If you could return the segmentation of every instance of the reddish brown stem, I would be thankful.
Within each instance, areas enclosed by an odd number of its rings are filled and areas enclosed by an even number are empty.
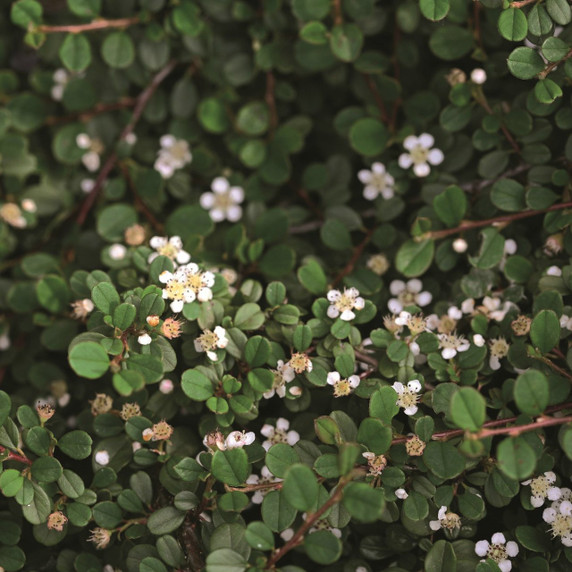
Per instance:
[[[334,24],[335,26],[342,25],[343,23],[343,14],[342,9],[341,0],[332,0],[332,7]]]
[[[501,129],[507,140],[513,148],[516,153],[520,154],[521,150],[518,144],[506,126],[501,122]],[[482,91],[483,90],[478,89],[479,95],[476,99],[479,104],[485,109],[489,115],[495,115]]]
[[[54,33],[72,33],[74,34],[89,31],[100,30],[110,28],[124,28],[140,22],[139,17],[132,17],[112,20],[100,19],[85,24],[67,25],[56,25],[52,26],[48,25],[41,25],[34,29],[35,32],[47,34]]]
[[[570,50],[569,50],[565,56],[556,62],[553,62],[548,65],[543,71],[538,74],[539,79],[543,79],[547,77],[555,68],[563,62],[571,57],[572,57],[572,49]]]
[[[430,232],[423,235],[422,239],[441,239],[462,232],[478,228],[505,223],[510,223],[514,221],[529,218],[537,215],[569,208],[572,208],[572,201],[567,202],[554,205],[545,209],[534,210],[515,213],[478,221],[466,221],[462,223],[457,227],[453,228]]]
[[[128,125],[124,128],[118,140],[123,141],[128,135],[132,133],[146,106],[158,87],[173,70],[178,62],[171,60],[162,70],[155,75],[150,83],[139,96],[130,121]],[[94,204],[102,187],[116,163],[118,158],[117,154],[114,151],[107,159],[97,177],[93,188],[84,201],[77,218],[77,222],[79,226],[83,225],[87,216]]]
[[[61,116],[51,116],[46,119],[46,125],[54,125],[78,120],[82,122],[86,122],[95,116],[104,113],[119,110],[126,109],[135,105],[137,100],[134,98],[124,98],[117,102],[108,104],[99,104],[90,110],[78,113]]]
[[[511,7],[516,8],[520,8],[528,5],[534,3],[538,2],[538,0],[522,0],[518,1],[515,1],[510,4]]]
[[[281,489],[283,485],[283,481],[277,481],[279,482],[274,482],[254,484],[237,487],[225,485],[225,490],[229,491],[250,492],[260,490],[276,490]]]
[[[269,133],[271,137],[278,126],[278,115],[276,106],[275,95],[275,79],[274,75],[272,71],[268,71],[266,74],[266,83],[265,100],[268,106],[270,115]]]
[[[378,366],[378,360],[377,360],[373,357],[367,354],[357,350],[354,350],[355,356],[357,360],[372,365],[376,370]]]
[[[303,188],[297,187],[295,190],[296,194],[299,196],[318,219],[322,219],[323,215],[318,207],[310,197],[308,192]]]
[[[32,461],[23,455],[18,454],[13,452],[2,446],[0,446],[0,454],[4,454],[7,450],[8,454],[7,457],[2,460],[7,461],[15,461],[23,463],[27,465],[32,465]]]
[[[309,514],[304,522],[299,528],[288,542],[281,548],[275,552],[268,561],[265,567],[266,571],[274,569],[277,562],[287,553],[298,545],[303,539],[306,533],[331,507],[340,502],[343,496],[343,489],[346,483],[340,482],[335,492],[315,513]]]
[[[332,283],[332,287],[335,287],[344,277],[352,272],[355,266],[365,247],[369,242],[375,230],[375,226],[367,231],[366,235],[360,244],[355,247],[352,257],[348,263],[340,272],[334,279]]]
[[[389,119],[386,107],[375,82],[371,75],[363,72],[363,76],[370,91],[373,95],[377,106],[380,112],[381,120],[388,125]]]

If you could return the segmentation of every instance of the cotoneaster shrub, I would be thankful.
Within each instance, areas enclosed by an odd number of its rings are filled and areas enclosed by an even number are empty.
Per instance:
[[[494,571],[565,572],[572,569],[572,352],[572,205],[570,172],[572,164],[572,10],[567,0],[41,0],[16,0],[0,10],[0,566],[3,571],[252,572]]]

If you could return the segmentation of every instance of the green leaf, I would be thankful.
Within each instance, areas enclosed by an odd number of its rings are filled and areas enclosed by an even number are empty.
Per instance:
[[[450,4],[449,0],[420,0],[419,5],[422,14],[428,19],[433,21],[437,21],[441,20],[446,17],[448,13],[450,8]]]
[[[375,522],[380,516],[385,504],[381,489],[376,489],[371,487],[365,483],[352,482],[345,487],[343,493],[343,505],[352,517],[361,522]]]
[[[92,57],[90,42],[84,34],[75,34],[71,33],[66,35],[64,40],[60,47],[59,54],[61,61],[67,69],[73,72],[80,72],[85,70],[90,65]]]
[[[337,561],[341,555],[342,551],[342,544],[339,539],[327,530],[320,530],[313,533],[307,534],[304,539],[304,547],[309,558],[315,562],[322,565],[327,565]]]
[[[250,102],[241,108],[238,113],[236,119],[236,127],[245,134],[255,136],[264,134],[268,129],[270,122],[270,113],[267,104],[263,102]]]
[[[108,282],[100,282],[91,290],[91,296],[93,301],[99,310],[106,314],[110,314],[114,311],[115,307],[119,305],[120,301],[120,298],[118,293],[114,286]]]
[[[533,474],[536,464],[536,457],[533,449],[527,442],[524,437],[508,437],[498,445],[497,450],[498,465],[501,471],[507,476],[516,480],[521,481]]]
[[[258,304],[254,303],[246,303],[239,308],[234,318],[234,325],[239,329],[245,331],[258,329],[264,324],[265,318]]]
[[[541,47],[541,52],[544,57],[550,62],[558,62],[564,58],[565,58],[570,48],[568,44],[558,37],[548,37],[543,43]]]
[[[61,278],[57,276],[46,276],[38,282],[36,289],[38,300],[44,308],[53,313],[62,313],[68,309],[70,301],[70,293],[66,282]]]
[[[171,17],[175,28],[184,35],[192,37],[197,36],[201,31],[204,25],[203,21],[201,17],[199,7],[193,2],[186,0],[184,0],[173,9]]]
[[[428,468],[436,475],[444,479],[448,479],[453,478],[461,473],[465,467],[465,462],[463,457],[454,446],[447,442],[432,442],[427,445],[423,457],[423,459]]]
[[[298,279],[304,288],[313,294],[318,295],[323,294],[327,288],[327,278],[319,263],[311,259],[298,269],[297,273]]]
[[[68,469],[64,469],[61,477],[56,481],[63,494],[70,498],[74,499],[80,497],[85,492],[85,486],[80,476]]]
[[[455,572],[458,570],[457,563],[457,557],[451,543],[441,539],[436,542],[430,549],[425,558],[424,568],[425,572]]]
[[[569,3],[565,0],[547,0],[546,4],[546,8],[550,16],[555,23],[562,26],[569,24],[572,18],[572,10]]]
[[[224,548],[215,550],[209,554],[206,559],[206,563],[208,572],[244,572],[247,567],[247,561],[242,555],[228,548]]]
[[[287,502],[281,491],[269,491],[264,497],[261,508],[261,512],[263,520],[273,532],[279,532],[289,527],[293,523],[297,513],[296,509]]]
[[[258,367],[264,365],[270,356],[271,350],[270,344],[263,336],[253,336],[248,341],[244,350],[245,361],[252,367]]]
[[[550,393],[548,381],[546,377],[541,371],[530,369],[519,375],[514,386],[514,395],[515,401],[520,411],[531,416],[536,416],[543,413],[549,402]]]
[[[356,121],[352,126],[349,133],[350,143],[355,151],[367,157],[377,155],[382,152],[385,148],[390,136],[388,129],[381,121],[371,118],[363,118]]]
[[[452,25],[444,25],[436,29],[431,35],[429,42],[429,46],[431,50],[438,58],[448,61],[460,59],[469,53],[474,48],[474,41],[472,33],[467,29]]]
[[[318,497],[319,487],[318,482],[312,470],[307,466],[299,463],[295,463],[286,471],[282,491],[284,497],[289,504],[296,509],[302,511],[308,511],[312,509],[318,501]]]
[[[2,491],[3,495],[9,498],[15,496],[22,487],[24,483],[24,479],[21,475],[20,472],[14,469],[5,469],[0,475],[0,488]]]
[[[492,228],[485,228],[481,233],[483,238],[478,256],[473,257],[469,257],[471,264],[477,268],[484,269],[492,268],[501,262],[504,252],[505,239],[497,230],[491,227]]]
[[[292,447],[284,443],[278,443],[274,445],[267,451],[265,459],[265,464],[273,475],[279,478],[283,477],[290,466],[300,461],[297,453]]]
[[[238,486],[244,484],[250,473],[250,466],[246,452],[241,448],[235,448],[222,451],[216,451],[213,456],[211,469],[214,477],[224,483],[233,486]]]
[[[341,24],[333,27],[330,36],[330,47],[334,55],[340,60],[344,62],[352,62],[359,56],[363,43],[363,36],[362,32],[358,26],[354,24]]]
[[[528,25],[527,18],[523,11],[519,9],[511,7],[503,11],[500,16],[498,22],[498,27],[501,34],[505,39],[517,42],[522,41],[527,36],[528,30]]]
[[[311,346],[313,338],[312,330],[309,326],[305,325],[298,325],[294,331],[292,338],[292,342],[297,352],[304,352]]]
[[[167,506],[157,510],[151,514],[147,521],[147,527],[152,534],[159,536],[172,532],[178,529],[183,522],[186,514],[184,511],[180,511],[172,506]]]
[[[486,403],[484,397],[475,389],[471,387],[462,387],[452,395],[449,414],[454,423],[462,429],[473,431],[478,431],[482,426],[486,417]]]
[[[135,56],[135,49],[130,36],[126,32],[120,31],[110,33],[105,39],[101,48],[101,54],[103,59],[111,68],[122,69],[129,67],[133,63]]]
[[[185,394],[190,398],[196,401],[205,401],[214,395],[214,388],[212,383],[204,374],[197,370],[189,369],[182,374],[181,382],[181,386]]]
[[[377,418],[390,425],[392,419],[399,411],[397,404],[398,397],[396,391],[391,386],[384,386],[374,392],[370,398],[369,411],[371,417]]]
[[[425,497],[416,491],[412,491],[403,503],[403,513],[410,519],[416,521],[422,520],[428,516],[429,512],[429,505]]]
[[[0,389],[0,426],[2,426],[8,417],[10,413],[12,404],[10,396],[4,391]]]
[[[213,97],[202,99],[198,109],[198,119],[205,130],[211,133],[218,134],[224,133],[230,126],[230,122],[226,108],[223,102],[219,99]]]
[[[137,311],[135,305],[127,303],[122,303],[115,307],[113,311],[113,325],[121,330],[125,330],[130,327],[135,319]]]
[[[165,359],[162,354],[160,357],[153,357],[152,355],[132,353],[126,361],[126,365],[128,370],[134,371],[142,375],[146,383],[149,384],[157,382],[163,377],[164,371],[164,361]]]
[[[341,251],[346,250],[352,247],[351,235],[346,225],[337,219],[328,219],[322,226],[320,230],[320,236],[323,243],[330,248],[337,251]]]
[[[435,245],[432,239],[424,240],[420,242],[410,239],[402,244],[397,253],[395,262],[397,270],[408,278],[420,276],[428,269],[432,262],[435,250]]]
[[[32,481],[33,496],[30,502],[22,506],[22,510],[23,516],[32,524],[37,525],[46,521],[51,511],[51,507],[52,507],[50,499],[42,487],[36,483]]]
[[[87,341],[89,342],[81,342],[73,346],[68,357],[71,367],[77,375],[91,379],[97,379],[107,372],[109,365],[109,359],[106,352],[101,345],[95,342]]]
[[[58,480],[62,475],[63,470],[62,466],[56,458],[46,456],[37,458],[32,464],[31,471],[33,478],[40,482],[53,482]]]
[[[2,546],[0,549],[0,565],[4,568],[5,572],[12,572],[20,570],[24,567],[26,560],[26,554],[19,546]]]
[[[253,549],[260,550],[272,550],[274,547],[274,534],[267,525],[259,521],[253,521],[248,524],[245,531],[245,537],[247,542]]]
[[[89,457],[91,453],[92,439],[87,432],[79,430],[74,430],[63,435],[58,441],[58,447],[67,455],[73,459],[80,460]]]
[[[534,93],[539,102],[546,104],[550,104],[551,103],[563,95],[562,88],[556,83],[550,79],[541,79],[535,86]]]
[[[328,43],[328,29],[322,22],[312,21],[304,25],[300,30],[299,35],[301,39],[308,43],[316,45],[323,45]]]
[[[112,529],[120,523],[122,519],[122,511],[118,504],[112,501],[103,501],[98,503],[93,507],[92,512],[95,523],[103,528]]]
[[[330,0],[292,0],[292,10],[294,15],[301,20],[320,20],[330,13]]]
[[[450,186],[433,199],[433,207],[436,213],[444,224],[449,227],[454,227],[458,225],[465,215],[468,204],[465,193],[460,187],[454,186]]]
[[[533,319],[530,330],[530,337],[532,342],[543,354],[547,353],[558,344],[560,333],[560,325],[559,320],[555,312],[551,310],[541,310]]]
[[[518,47],[511,52],[507,61],[507,64],[510,71],[514,76],[520,79],[531,79],[534,77],[544,69],[544,63],[537,51],[527,47]]]
[[[523,185],[512,179],[501,179],[493,184],[490,197],[493,204],[498,208],[504,211],[511,212],[517,212],[526,209],[525,198],[525,193]]]
[[[67,3],[70,10],[72,12],[76,15],[82,17],[86,17],[93,18],[99,15],[101,10],[101,0],[67,0]]]
[[[34,26],[40,25],[42,22],[43,9],[41,3],[35,0],[17,0],[19,1],[12,3],[10,15],[13,23],[27,30],[31,25]]]

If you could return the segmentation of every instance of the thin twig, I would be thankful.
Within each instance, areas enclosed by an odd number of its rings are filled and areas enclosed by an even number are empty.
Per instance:
[[[132,133],[144,110],[157,88],[163,81],[173,70],[177,64],[176,60],[170,60],[162,70],[155,75],[150,83],[139,96],[130,121],[128,125],[124,128],[118,140],[123,141],[128,135]],[[88,195],[81,207],[77,220],[79,226],[83,225],[102,187],[116,163],[118,158],[116,152],[112,152],[103,166],[97,177],[93,188]]]
[[[556,67],[566,60],[572,57],[572,49],[567,52],[565,56],[556,62],[550,63],[543,71],[538,74],[538,79],[543,79],[547,77]]]
[[[375,370],[378,366],[378,360],[371,356],[367,354],[357,350],[354,350],[355,357],[360,361],[366,363],[373,366]]]
[[[332,0],[332,7],[334,24],[335,26],[342,25],[343,23],[343,14],[342,9],[341,0]]]
[[[426,233],[420,237],[422,240],[429,239],[440,239],[469,230],[506,223],[507,224],[514,221],[532,217],[538,215],[565,209],[572,208],[572,201],[567,202],[554,205],[545,209],[534,210],[515,213],[478,221],[465,221],[455,228],[439,230]]]
[[[375,100],[381,116],[381,120],[388,125],[389,119],[386,107],[375,82],[371,75],[363,72],[363,76],[370,91],[373,95]]]
[[[528,5],[534,3],[538,2],[538,0],[518,0],[520,1],[515,1],[510,4],[510,7],[515,8],[520,8]]]
[[[490,106],[486,97],[479,85],[476,91],[477,95],[476,100],[490,116],[496,115]],[[518,144],[504,123],[501,122],[501,129],[507,140],[513,148],[516,153],[520,154],[521,150]]]
[[[296,194],[301,198],[308,207],[318,219],[322,219],[323,215],[318,207],[312,199],[306,189],[300,187],[296,187],[295,190]]]
[[[0,446],[0,456],[7,452],[7,456],[1,460],[6,461],[15,461],[23,463],[27,465],[32,465],[32,461],[23,455],[18,454],[11,451],[5,447]]]
[[[140,22],[140,17],[133,17],[131,18],[126,18],[110,20],[104,19],[95,20],[89,23],[72,25],[56,25],[52,26],[48,25],[40,25],[34,29],[35,32],[47,34],[54,33],[71,33],[75,34],[88,31],[100,30],[110,28],[124,28]]]
[[[84,123],[93,117],[103,113],[130,108],[136,104],[137,99],[128,97],[130,98],[124,98],[117,102],[106,104],[99,104],[90,110],[62,116],[49,116],[44,123],[47,125],[54,125],[78,120]]]
[[[526,164],[522,164],[509,170],[504,173],[493,179],[474,181],[469,182],[460,184],[459,187],[465,191],[472,192],[476,191],[480,191],[487,187],[492,185],[498,181],[503,179],[512,177],[522,173],[530,169],[532,165]]]
[[[278,115],[276,106],[275,93],[275,79],[274,75],[272,71],[267,71],[266,76],[266,81],[265,100],[268,106],[270,115],[269,130],[270,136],[272,136],[278,125]]]
[[[345,267],[342,269],[334,279],[332,283],[332,287],[335,287],[344,277],[352,272],[355,266],[365,247],[369,242],[373,234],[377,227],[373,227],[367,231],[366,235],[360,244],[355,247],[352,257]]]
[[[265,567],[265,570],[274,569],[277,562],[288,552],[299,544],[303,539],[306,533],[322,516],[328,510],[343,499],[343,489],[346,483],[345,481],[341,480],[338,485],[333,495],[314,513],[307,515],[306,519],[288,542],[271,556]]]

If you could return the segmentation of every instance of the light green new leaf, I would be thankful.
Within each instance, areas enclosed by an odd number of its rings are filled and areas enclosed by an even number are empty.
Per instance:
[[[449,414],[451,418],[457,426],[463,429],[471,431],[478,431],[482,426],[486,417],[486,403],[484,397],[475,389],[471,387],[461,387],[458,391],[453,394],[450,404],[450,409]]]

